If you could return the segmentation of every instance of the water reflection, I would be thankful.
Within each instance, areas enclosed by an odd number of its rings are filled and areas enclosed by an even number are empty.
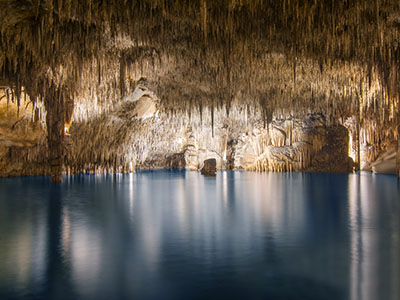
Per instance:
[[[21,295],[25,295],[29,293],[35,293],[43,285],[45,280],[47,249],[47,234],[46,227],[47,211],[42,208],[41,196],[39,196],[40,190],[33,187],[26,187],[20,182],[16,182],[12,189],[4,188],[1,184],[0,193],[0,298],[3,298],[2,293],[10,293],[13,289],[17,289]],[[29,193],[31,197],[18,201],[13,197],[24,198],[25,193]]]
[[[130,174],[128,178],[129,178],[129,212],[132,220],[133,220],[134,214],[134,176]]]
[[[400,227],[399,202],[400,196],[398,192],[398,188],[393,191],[393,187],[385,180],[385,176],[378,176],[364,173],[360,176],[350,175],[349,182],[349,219],[351,243],[350,255],[351,259],[351,288],[350,299],[400,299]],[[375,189],[378,185],[381,189]]]
[[[204,178],[196,172],[172,171],[147,171],[130,175],[108,176],[83,176],[69,177],[62,186],[52,186],[45,178],[0,180],[0,298],[103,298],[177,299],[182,298],[225,298],[358,299],[400,299],[400,217],[399,184],[394,176],[377,176],[367,173],[347,175],[307,174],[294,173],[288,174],[241,172],[219,172],[217,178]]]

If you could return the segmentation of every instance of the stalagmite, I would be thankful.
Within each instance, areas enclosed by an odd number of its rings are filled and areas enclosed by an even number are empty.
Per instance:
[[[357,122],[355,130],[354,138],[354,142],[356,154],[354,163],[356,171],[361,169],[361,152],[360,133],[360,126],[358,122]]]
[[[398,108],[399,56],[399,20],[400,2],[395,0],[377,1],[373,6],[362,0],[326,3],[322,1],[255,1],[251,0],[229,1],[99,1],[26,1],[22,4],[14,0],[0,2],[0,86],[4,89],[8,105],[21,104],[21,92],[27,93],[34,102],[44,98],[47,111],[48,143],[51,160],[56,161],[63,138],[57,138],[55,132],[59,131],[57,100],[49,86],[62,92],[64,116],[60,118],[67,134],[76,130],[80,132],[88,131],[85,143],[68,137],[68,147],[81,149],[81,145],[94,139],[99,153],[73,154],[68,159],[72,161],[79,157],[80,163],[70,168],[78,172],[83,168],[90,170],[98,163],[105,170],[117,171],[130,161],[141,162],[140,157],[148,154],[156,142],[169,143],[155,130],[142,135],[151,145],[130,145],[128,150],[116,145],[103,145],[113,127],[119,140],[127,140],[127,129],[140,133],[147,125],[134,123],[134,111],[125,103],[137,86],[146,85],[159,95],[160,101],[156,103],[159,120],[168,114],[180,122],[166,121],[167,126],[176,125],[179,132],[188,123],[201,127],[205,136],[218,140],[221,134],[219,109],[225,107],[225,116],[240,123],[244,120],[247,131],[259,126],[272,132],[271,122],[291,116],[301,119],[313,112],[321,113],[328,119],[327,126],[346,123],[346,119],[357,116],[357,129],[351,131],[353,144],[357,142],[355,162],[358,169],[362,160],[371,162],[394,142],[394,128],[398,125],[393,115]],[[291,170],[297,164],[304,168],[312,163],[314,155],[326,146],[326,141],[311,135],[304,142],[304,134],[295,125],[287,127],[278,125],[286,134],[273,133],[267,143],[284,150],[288,146],[299,150],[298,162],[287,163],[287,159],[279,158],[281,162],[267,167],[262,159],[255,169]],[[117,114],[94,133],[91,122],[105,118],[112,113]],[[229,129],[236,141],[240,125],[231,123]],[[266,148],[253,144],[258,158]],[[73,99],[74,122],[71,126],[71,103],[69,99]],[[294,145],[301,141],[309,145],[299,147]],[[189,121],[180,116],[188,112]],[[42,110],[35,109],[34,114],[43,114]],[[117,121],[121,123],[118,128],[112,124]],[[124,151],[130,153],[123,157]]]

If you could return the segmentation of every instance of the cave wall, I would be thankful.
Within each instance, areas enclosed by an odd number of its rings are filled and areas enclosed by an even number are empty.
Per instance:
[[[348,130],[341,125],[332,122],[323,114],[307,114],[302,117],[271,115],[269,120],[262,118],[264,109],[260,106],[251,107],[237,103],[232,105],[228,115],[226,107],[214,108],[205,107],[201,111],[195,107],[190,112],[182,111],[169,112],[162,109],[162,101],[152,92],[143,85],[138,85],[134,92],[123,99],[113,111],[87,120],[74,122],[68,135],[64,136],[65,164],[62,171],[67,174],[86,173],[110,173],[131,172],[137,169],[160,168],[186,168],[190,170],[200,170],[205,159],[216,158],[218,169],[236,169],[283,172],[288,171],[337,172],[350,172],[354,169],[352,161],[348,156]],[[55,166],[48,164],[48,145],[45,141],[45,128],[41,127],[41,136],[28,146],[24,145],[11,149],[2,161],[8,167],[1,170],[0,176],[41,175],[51,175]]]
[[[216,159],[218,169],[236,169],[273,171],[352,172],[353,164],[348,155],[348,129],[332,122],[322,114],[305,114],[302,118],[293,116],[271,115],[269,120],[263,119],[263,109],[260,105],[252,107],[238,103],[233,103],[228,112],[226,107],[204,107],[200,110],[194,106],[190,111],[177,110],[173,112],[163,110],[162,100],[158,99],[156,95],[143,86],[138,86],[132,95],[128,96],[113,112],[86,122],[79,122],[71,129],[71,144],[66,159],[68,171],[74,173],[84,170],[92,173],[115,172],[124,172],[138,169],[176,167],[197,170],[201,169],[205,160],[212,158]]]
[[[28,99],[22,100],[19,108],[15,100],[13,103],[11,96],[8,100],[4,90],[0,90],[0,176],[42,175],[48,175],[45,171],[47,168],[47,149],[45,115],[45,111],[43,103],[34,103]],[[40,151],[41,155],[35,155]]]
[[[175,110],[166,109],[164,101],[148,88],[146,80],[140,80],[133,91],[127,95],[106,112],[99,110],[95,101],[89,106],[87,102],[76,103],[72,125],[68,134],[63,134],[63,166],[57,165],[62,173],[71,174],[82,173],[109,173],[130,172],[136,169],[161,168],[186,168],[190,170],[200,170],[205,159],[216,158],[218,169],[238,169],[264,171],[299,171],[345,173],[357,168],[355,157],[359,156],[364,167],[373,170],[373,163],[386,151],[390,150],[396,138],[388,126],[386,137],[377,142],[376,125],[379,120],[372,120],[369,126],[363,126],[358,134],[362,140],[354,138],[357,123],[354,118],[345,113],[334,118],[322,112],[287,111],[267,112],[261,104],[251,105],[241,99],[237,99],[231,103],[229,111],[225,105],[212,107],[192,106],[187,111],[177,106]],[[26,129],[16,141],[32,138],[29,144],[18,143],[10,144],[11,139],[3,139],[9,142],[3,145],[0,160],[3,166],[0,171],[0,176],[43,175],[52,175],[54,166],[49,163],[49,157],[46,122],[46,111],[41,104],[28,101],[28,110],[20,111],[20,122],[17,116],[18,107],[15,103],[9,102],[9,121],[8,134],[18,134],[18,126],[13,126],[11,115],[16,123],[31,128],[36,128],[36,135]],[[2,106],[6,109],[6,102],[3,97]]]
[[[211,123],[220,122],[219,110],[247,111],[239,117],[259,116],[263,125],[257,138],[262,140],[271,132],[264,132],[264,124],[294,116],[293,111],[301,115],[294,118],[302,121],[311,112],[322,113],[328,117],[327,126],[342,124],[351,131],[351,154],[357,167],[366,167],[399,138],[396,128],[399,124],[400,102],[399,73],[400,2],[396,0],[355,1],[257,1],[249,0],[195,1],[177,0],[93,1],[24,1],[8,0],[0,2],[0,87],[7,89],[19,107],[21,103],[22,91],[35,103],[45,103],[47,115],[47,150],[18,147],[10,152],[15,161],[24,162],[24,169],[32,161],[41,162],[43,155],[58,179],[64,164],[75,170],[82,170],[86,164],[107,164],[106,168],[114,168],[133,160],[138,167],[143,159],[132,154],[127,158],[120,158],[124,151],[113,138],[102,141],[114,123],[120,126],[116,134],[124,142],[127,130],[138,130],[139,136],[144,125],[127,123],[117,116],[112,121],[102,122],[108,115],[118,111],[121,99],[132,93],[141,77],[145,77],[149,86],[162,100],[160,117],[179,118],[186,115],[203,120],[203,116],[213,115]],[[191,129],[194,141],[187,146],[193,150],[195,145],[203,145],[202,136],[212,141],[220,135],[230,139],[228,143],[220,141],[205,147],[210,153],[199,152],[203,156],[211,155],[224,145],[227,164],[232,167],[240,160],[233,157],[234,153],[250,153],[248,149],[234,152],[240,139],[232,138],[217,126],[210,132],[195,133],[204,125],[198,122]],[[97,141],[94,145],[102,153],[99,157],[84,148],[74,137],[65,137],[62,126],[70,122],[67,112],[71,103],[75,105],[74,124],[71,130]],[[152,165],[161,160],[155,156],[157,148],[154,144],[163,140],[157,130],[150,128],[155,139],[145,138],[151,144],[143,149],[145,158],[147,149],[155,149]],[[258,168],[286,168],[279,164],[275,167],[260,162]],[[176,154],[180,146],[164,148]],[[101,150],[100,140],[111,150]],[[129,153],[141,153],[134,145]],[[344,122],[352,117],[350,127]],[[236,133],[247,131],[234,129]],[[99,126],[102,131],[94,133]]]

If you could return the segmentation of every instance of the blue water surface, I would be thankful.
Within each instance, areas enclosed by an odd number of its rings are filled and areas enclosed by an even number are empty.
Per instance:
[[[215,179],[203,177],[199,173],[180,170],[161,170],[157,171],[143,171],[128,175],[84,175],[65,177],[62,185],[52,185],[46,177],[0,179],[0,299],[377,299],[400,300],[400,183],[395,176],[366,173],[345,175],[290,173],[267,173],[220,171]]]

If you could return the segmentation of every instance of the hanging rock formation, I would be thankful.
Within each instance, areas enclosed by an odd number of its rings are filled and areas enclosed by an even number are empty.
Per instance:
[[[293,142],[298,127],[289,130],[277,120],[304,122],[307,115],[321,114],[327,117],[325,127],[344,125],[350,132],[351,153],[357,168],[373,161],[392,144],[399,141],[400,100],[400,46],[400,2],[396,0],[312,1],[281,1],[225,0],[219,1],[151,0],[120,1],[108,0],[58,1],[46,0],[32,1],[2,0],[0,4],[0,88],[5,88],[7,100],[21,106],[23,93],[38,107],[43,102],[46,112],[40,119],[46,121],[47,149],[16,149],[14,157],[30,175],[30,163],[36,162],[38,174],[51,174],[54,182],[59,182],[62,170],[77,172],[101,166],[108,171],[129,170],[141,166],[182,166],[184,158],[187,168],[193,168],[208,157],[217,159],[217,167],[237,167],[240,160],[246,168],[275,170],[302,169],[309,167],[319,145],[317,141]],[[134,92],[139,82],[144,83],[163,101],[159,107],[146,97],[134,105],[125,99]],[[253,131],[254,139],[272,138],[267,146],[257,146],[254,151],[255,167],[249,155],[241,156],[237,153],[248,153],[259,142],[249,138],[250,146],[243,144],[241,135]],[[117,146],[131,138],[130,130],[135,130],[138,136],[145,136],[150,145]],[[163,124],[181,124],[173,129],[159,130],[149,123],[156,109]],[[181,136],[174,146],[158,132]],[[84,141],[98,149],[99,153],[83,148]],[[117,132],[109,139],[108,129],[119,126]],[[239,127],[231,121],[236,116],[242,118]],[[222,127],[216,124],[222,119],[226,120]],[[326,157],[320,154],[321,166]],[[79,142],[73,132],[81,134]],[[115,114],[129,111],[128,116]],[[351,127],[345,124],[351,118]]]
[[[21,105],[19,109],[15,103],[0,100],[0,176],[13,176],[46,174],[43,168],[39,167],[40,163],[36,157],[29,156],[28,153],[32,154],[39,149],[45,153],[47,153],[45,125],[39,118],[41,107],[31,102],[26,101],[22,101]],[[4,99],[4,91],[0,89],[0,99]],[[36,172],[31,172],[34,168]],[[48,160],[44,156],[45,161]]]
[[[81,172],[90,173],[107,173],[130,172],[136,169],[159,168],[186,168],[190,170],[201,170],[205,161],[214,160],[216,169],[237,169],[284,172],[289,171],[338,172],[352,172],[354,162],[348,157],[349,139],[349,132],[343,125],[331,124],[324,114],[308,114],[302,118],[291,116],[285,117],[271,116],[270,124],[265,124],[260,118],[262,107],[257,110],[249,110],[236,104],[232,105],[228,118],[225,108],[215,110],[212,118],[206,109],[202,117],[198,111],[193,111],[191,115],[183,114],[176,118],[162,111],[162,102],[156,95],[140,83],[131,95],[126,96],[114,111],[88,121],[75,122],[71,128],[70,135],[65,137],[64,149],[59,150],[65,154],[65,166],[61,171],[72,174]],[[37,165],[46,160],[46,145],[40,143],[29,151],[25,150],[25,165]],[[54,168],[60,168],[60,164],[51,165],[47,173],[54,174]],[[30,174],[28,170],[20,169],[21,174]],[[40,169],[47,169],[45,164]]]

